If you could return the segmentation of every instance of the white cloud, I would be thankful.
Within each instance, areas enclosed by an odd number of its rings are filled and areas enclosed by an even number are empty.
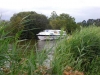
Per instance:
[[[92,16],[96,16],[94,15],[92,15],[93,13],[88,12],[90,11],[94,12],[95,10],[96,15],[99,15],[99,14],[100,12],[98,10],[100,6],[99,2],[100,4],[100,1],[98,0],[0,0],[0,14],[1,12],[3,16],[7,17],[7,15],[11,17],[13,13],[19,12],[22,11],[36,11],[37,13],[41,13],[46,15],[49,16],[50,16],[51,12],[54,11],[55,11],[59,14],[63,13],[67,13],[76,18],[77,21],[79,21],[83,19],[91,17]],[[91,9],[95,7],[97,9]],[[99,13],[96,13],[96,11],[99,12]],[[90,13],[91,15],[90,17]]]

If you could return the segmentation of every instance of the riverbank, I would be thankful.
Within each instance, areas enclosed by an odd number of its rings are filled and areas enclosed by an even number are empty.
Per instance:
[[[45,44],[46,45],[41,48],[43,49],[39,51],[36,47],[36,49],[33,48],[38,44],[39,45],[36,41],[36,43],[33,47],[33,44],[31,49],[28,48],[31,42],[25,42],[20,48],[20,45],[24,43],[20,43],[19,44],[19,40],[15,37],[14,41],[11,46],[12,49],[11,50],[7,50],[9,49],[9,43],[12,42],[13,39],[12,38],[8,38],[0,40],[0,75],[54,75],[68,75],[70,71],[70,75],[71,75],[71,71],[73,73],[79,72],[77,73],[81,73],[79,75],[99,75],[100,73],[100,68],[97,66],[100,66],[100,61],[99,63],[100,55],[100,27],[89,27],[85,28],[81,28],[83,29],[80,31],[76,31],[76,32],[72,34],[70,38],[66,39],[67,36],[63,39],[56,40],[54,43],[52,40],[52,44],[49,43],[49,41],[47,41],[44,43],[42,40],[40,46],[41,44]],[[5,65],[8,63],[9,63],[9,66]],[[51,46],[49,49],[50,44]],[[3,31],[2,33],[4,34]]]

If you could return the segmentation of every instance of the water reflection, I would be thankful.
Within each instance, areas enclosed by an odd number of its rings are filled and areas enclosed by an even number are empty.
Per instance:
[[[40,40],[31,39],[31,40],[19,40],[19,42],[18,42],[18,47],[21,47],[17,49],[21,49],[19,50],[19,53],[21,53],[21,56],[24,57],[24,58],[27,57],[33,49],[34,48],[34,53],[36,50],[41,51],[45,49],[48,53],[47,53],[47,59],[44,61],[44,64],[45,66],[50,67],[50,63],[52,61],[53,58],[54,49],[57,43],[57,40],[52,40],[52,41],[40,41]],[[21,52],[23,52],[21,53]],[[23,53],[23,54],[22,54]]]
[[[23,49],[26,48],[26,46],[27,46],[28,49],[31,49],[34,48],[38,50],[48,49],[54,47],[56,43],[56,40],[52,40],[52,41],[40,41],[40,40],[31,39],[31,40],[21,40],[21,41],[19,41],[18,45],[22,47],[23,46]],[[27,44],[27,45],[26,45]],[[25,46],[24,46],[25,45]]]
[[[51,48],[55,46],[56,42],[55,40],[49,41],[42,41],[38,40],[37,43],[37,48],[38,50],[47,49]]]

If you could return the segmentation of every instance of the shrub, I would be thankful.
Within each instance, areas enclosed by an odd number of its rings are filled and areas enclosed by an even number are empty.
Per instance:
[[[80,68],[84,71],[88,71],[89,70],[91,65],[93,64],[92,61],[96,60],[97,61],[99,57],[100,59],[100,32],[99,34],[100,28],[94,27],[88,27],[90,28],[85,28],[80,31],[81,32],[77,32],[71,36],[73,37],[71,39],[70,37],[70,42],[67,44],[70,44],[70,48],[72,48],[70,50],[73,55],[73,57],[75,60],[75,65],[80,62],[81,59],[81,61]],[[94,66],[99,66],[100,64],[98,64]]]
[[[99,68],[100,64],[100,27],[87,27],[89,28],[84,28],[80,31],[81,32],[77,31],[74,33],[73,34],[68,40],[64,40],[59,46],[57,46],[54,57],[54,59],[53,63],[54,63],[56,62],[54,61],[59,62],[60,68],[61,72],[63,72],[64,68],[65,67],[70,66],[77,70],[83,71],[84,72],[89,75],[95,75],[96,72],[96,75],[99,75],[100,73],[99,74],[100,70],[100,66]],[[53,65],[53,69],[55,70],[55,65]],[[57,70],[54,72],[58,72]],[[58,67],[57,65],[56,68]]]

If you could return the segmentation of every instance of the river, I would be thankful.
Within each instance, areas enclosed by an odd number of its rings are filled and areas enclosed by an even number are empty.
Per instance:
[[[48,41],[44,41],[32,39],[30,40],[21,40],[19,44],[21,46],[26,45],[24,44],[29,44],[26,46],[29,46],[29,48],[33,48],[34,47],[38,50],[48,49],[54,47],[56,43],[57,40]]]
[[[30,40],[20,41],[19,45],[22,46],[26,44],[24,43],[29,43],[29,48],[31,51],[31,48],[35,47],[35,49],[39,51],[44,50],[49,50],[50,48],[50,52],[48,54],[48,58],[44,61],[45,67],[46,65],[49,69],[50,67],[50,62],[52,61],[55,45],[56,47],[57,40],[48,41],[44,41],[32,39]],[[27,46],[28,46],[28,45],[27,44]],[[29,50],[28,49],[28,51],[29,51]]]

